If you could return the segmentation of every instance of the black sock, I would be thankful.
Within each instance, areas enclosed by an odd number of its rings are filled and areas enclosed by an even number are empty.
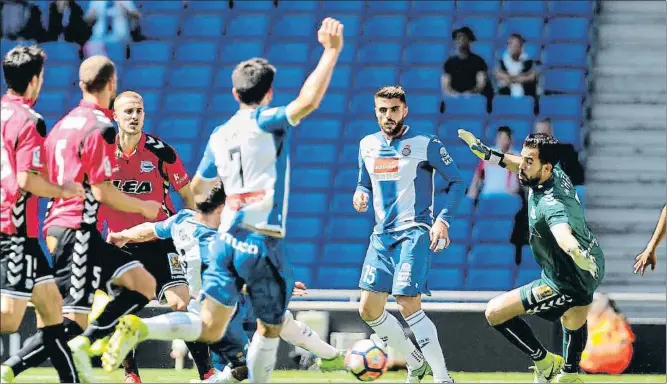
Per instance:
[[[89,325],[83,335],[89,338],[92,344],[94,341],[105,337],[113,333],[115,327],[122,316],[135,313],[142,309],[150,301],[144,296],[138,292],[126,289],[122,289],[120,293],[111,300],[106,306],[103,312],[93,321]]]
[[[547,351],[536,337],[528,324],[522,319],[517,317],[493,327],[497,330],[515,346],[527,355],[534,361],[538,361],[546,357]]]
[[[565,365],[562,372],[571,373],[579,373],[579,365],[582,353],[585,348],[587,340],[587,322],[583,326],[576,330],[569,330],[563,326],[563,356],[565,360]]]
[[[67,344],[67,339],[63,323],[54,325],[42,327],[44,348],[51,360],[52,365],[56,370],[59,376],[61,383],[79,383],[79,379],[75,368],[70,349]]]
[[[15,376],[33,367],[37,367],[48,359],[49,355],[44,345],[43,337],[43,333],[40,328],[36,333],[28,338],[25,342],[23,346],[16,355],[12,356],[2,364],[11,368]]]
[[[136,360],[136,351],[134,348],[126,357],[123,361],[122,363],[124,370],[125,375],[127,375],[133,373],[139,376],[139,371],[138,366]]]
[[[208,344],[200,342],[186,342],[186,346],[187,346],[192,356],[199,373],[200,379],[205,380],[204,375],[208,373],[213,367]]]
[[[68,318],[64,318],[63,320],[64,332],[66,336],[67,340],[70,340],[77,336],[82,334],[84,331],[76,322]]]

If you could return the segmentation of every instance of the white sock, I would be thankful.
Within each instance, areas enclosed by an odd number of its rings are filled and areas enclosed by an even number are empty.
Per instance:
[[[186,312],[172,312],[149,318],[142,319],[149,331],[147,339],[154,340],[158,340],[171,341],[175,339],[181,339],[185,341],[197,341],[201,335],[202,329],[202,324],[199,316],[195,314]]]
[[[288,310],[285,314],[285,318],[280,335],[281,338],[290,344],[304,348],[310,352],[324,359],[331,359],[337,356],[337,350],[332,346],[328,344],[320,338],[319,334],[314,331],[305,323],[295,320],[292,313]]]
[[[277,358],[277,354],[280,338],[269,338],[262,336],[257,332],[255,333],[248,349],[247,360],[247,364],[249,376],[250,383],[267,383],[275,366]]]
[[[394,348],[405,357],[407,364],[413,369],[417,369],[421,367],[425,360],[423,355],[414,345],[411,340],[407,337],[399,320],[385,310],[381,316],[377,319],[366,323],[380,336],[380,337],[386,344]]]
[[[442,349],[440,345],[436,328],[432,321],[426,315],[422,309],[405,319],[414,334],[423,355],[426,360],[429,364],[433,372],[434,382],[443,382],[452,381],[447,369]]]

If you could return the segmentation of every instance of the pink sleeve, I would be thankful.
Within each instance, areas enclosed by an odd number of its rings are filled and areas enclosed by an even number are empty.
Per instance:
[[[16,157],[16,172],[25,172],[32,171],[40,174],[44,167],[42,162],[44,142],[46,140],[38,132],[34,121],[29,120],[23,128],[17,140]]]
[[[183,187],[188,184],[190,180],[186,170],[181,160],[177,154],[175,163],[165,165],[170,184],[173,186],[176,191],[179,191]]]
[[[83,146],[82,157],[83,168],[88,178],[88,183],[91,185],[99,184],[109,180],[112,174],[112,169],[115,162],[114,154],[115,150],[113,145],[106,142],[102,136],[99,130],[96,130],[86,138]]]

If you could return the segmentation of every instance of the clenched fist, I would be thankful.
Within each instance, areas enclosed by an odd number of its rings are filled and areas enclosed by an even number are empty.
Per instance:
[[[343,24],[337,20],[332,18],[328,17],[324,19],[318,32],[318,40],[322,46],[326,49],[331,48],[329,49],[341,50],[343,46]]]

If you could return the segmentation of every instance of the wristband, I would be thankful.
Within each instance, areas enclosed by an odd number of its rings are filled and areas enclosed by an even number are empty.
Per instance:
[[[487,147],[488,151],[486,160],[492,163],[500,166],[504,168],[506,168],[506,164],[504,162],[504,156],[505,156],[502,152],[494,150],[495,149],[490,149]]]

